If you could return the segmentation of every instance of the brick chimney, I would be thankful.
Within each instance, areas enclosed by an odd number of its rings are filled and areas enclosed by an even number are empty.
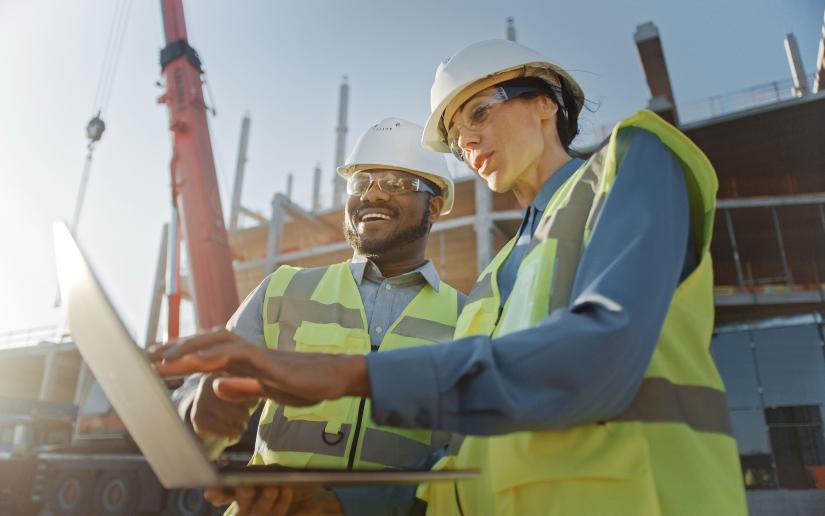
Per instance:
[[[637,26],[634,37],[646,77],[651,96],[647,107],[672,124],[678,125],[678,117],[670,80],[658,29],[652,21]]]

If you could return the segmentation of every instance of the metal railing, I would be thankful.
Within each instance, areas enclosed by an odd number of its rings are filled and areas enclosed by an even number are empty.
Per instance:
[[[789,207],[809,206],[813,211],[809,215],[818,219],[815,224],[825,241],[825,194],[802,194],[774,197],[738,198],[718,200],[717,222],[726,234],[731,255],[727,257],[733,261],[736,277],[736,285],[716,286],[717,304],[750,304],[770,301],[779,303],[792,302],[825,302],[825,294],[822,283],[825,278],[825,265],[821,276],[819,264],[814,256],[815,276],[814,281],[799,281],[794,274],[781,221],[780,210]],[[749,256],[743,255],[732,217],[733,211],[749,209],[769,210],[770,216],[770,228],[762,234],[761,254],[771,247],[775,247],[776,254],[772,258],[778,264],[772,277],[754,277],[750,267]],[[721,301],[722,296],[728,301]]]
[[[758,85],[742,90],[713,96],[700,100],[677,105],[678,114],[681,124],[688,124],[711,118],[726,115],[785,100],[796,98],[793,79],[787,79]],[[808,85],[813,84],[816,75],[811,73],[808,77]]]
[[[62,327],[55,325],[48,325],[0,332],[0,349],[29,346],[37,344],[44,341],[53,342],[61,342],[65,336]]]
[[[680,126],[689,125],[697,122],[791,99],[796,97],[793,79],[788,79],[753,86],[745,89],[712,96],[704,99],[677,104],[677,109]],[[587,147],[595,144],[608,137],[615,123],[596,125],[581,134],[574,143],[574,147]],[[816,74],[811,74],[807,77],[809,86],[813,84]]]

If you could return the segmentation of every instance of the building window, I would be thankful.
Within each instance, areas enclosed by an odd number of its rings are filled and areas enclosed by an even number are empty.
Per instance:
[[[777,480],[780,488],[793,489],[815,489],[814,468],[825,465],[825,443],[820,408],[817,404],[769,408],[765,408],[765,420],[768,426],[771,445],[776,466]]]

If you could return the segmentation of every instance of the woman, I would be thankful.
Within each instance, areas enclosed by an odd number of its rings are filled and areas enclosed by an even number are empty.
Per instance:
[[[480,468],[482,478],[450,485],[432,483],[419,491],[431,514],[562,514],[744,514],[746,510],[736,447],[730,428],[723,387],[709,352],[713,321],[712,270],[709,249],[715,205],[716,178],[707,158],[684,135],[646,110],[616,124],[608,143],[585,162],[571,157],[570,149],[585,96],[573,78],[541,54],[512,42],[495,40],[471,45],[440,65],[431,91],[431,111],[422,143],[434,151],[455,153],[495,192],[512,191],[527,212],[518,233],[483,270],[459,318],[453,342],[362,357],[295,356],[282,353],[251,357],[228,346],[211,349],[201,369],[218,368],[259,379],[226,380],[224,394],[245,391],[299,404],[351,395],[373,397],[373,418],[378,424],[448,430],[468,435],[453,456],[443,458],[440,467]],[[203,347],[190,344],[169,351],[171,359]]]

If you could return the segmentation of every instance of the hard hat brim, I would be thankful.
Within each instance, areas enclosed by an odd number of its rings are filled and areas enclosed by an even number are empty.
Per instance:
[[[452,153],[446,142],[441,127],[442,118],[448,106],[461,94],[471,87],[474,91],[469,93],[468,98],[477,92],[496,84],[512,78],[506,73],[520,69],[549,69],[563,77],[572,89],[575,96],[584,99],[583,92],[577,82],[561,67],[549,62],[531,62],[517,65],[497,71],[484,77],[474,79],[466,82],[454,88],[432,111],[425,125],[422,135],[422,146],[433,151],[444,153]],[[501,80],[489,80],[500,76]]]

